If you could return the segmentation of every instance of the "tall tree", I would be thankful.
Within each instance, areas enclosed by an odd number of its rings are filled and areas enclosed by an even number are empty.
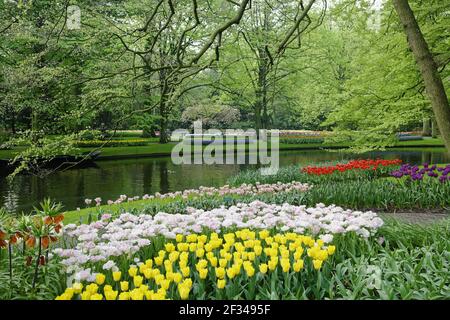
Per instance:
[[[393,0],[393,4],[403,26],[406,34],[408,43],[412,51],[424,81],[426,91],[430,99],[437,123],[448,152],[450,153],[450,108],[449,103],[444,86],[435,61],[419,26],[412,10],[407,0]]]

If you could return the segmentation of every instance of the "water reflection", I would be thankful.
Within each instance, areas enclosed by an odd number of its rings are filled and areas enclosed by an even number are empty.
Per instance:
[[[170,158],[140,158],[140,159],[106,161],[98,161],[96,166],[80,169],[74,169],[62,172],[58,172],[42,179],[35,176],[18,176],[14,181],[10,182],[2,176],[0,180],[0,205],[6,207],[7,211],[14,212],[29,211],[47,196],[63,203],[66,209],[73,209],[84,206],[84,198],[101,197],[104,201],[117,198],[122,194],[133,196],[159,192],[163,193],[191,188],[196,188],[201,185],[208,186],[217,186],[225,184],[227,179],[241,170],[250,166],[246,165],[173,165]],[[319,151],[293,151],[280,153],[280,166],[298,163],[305,165],[318,162],[340,160],[356,158],[377,158],[392,159],[399,158],[408,163],[419,164],[424,162],[435,163],[446,163],[450,162],[448,155],[442,149],[414,150],[401,150],[378,151],[358,156],[346,153]]]

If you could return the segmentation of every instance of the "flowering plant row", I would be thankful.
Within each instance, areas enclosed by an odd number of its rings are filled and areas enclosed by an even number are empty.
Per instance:
[[[377,159],[375,160],[369,159],[365,160],[352,160],[347,163],[328,166],[308,166],[301,169],[305,173],[313,175],[327,175],[332,174],[335,172],[343,172],[356,169],[361,170],[372,170],[374,171],[378,169],[378,167],[384,167],[401,164],[402,161],[398,159],[393,160],[389,160]]]
[[[273,287],[281,284],[288,291],[299,291],[299,282],[306,281],[311,284],[308,278],[315,270],[320,270],[323,264],[335,251],[335,245],[325,245],[323,240],[316,240],[311,237],[294,233],[272,234],[268,229],[257,232],[246,229],[222,234],[212,233],[208,236],[204,234],[177,234],[174,241],[167,241],[157,254],[155,249],[152,257],[146,257],[144,262],[136,261],[136,265],[129,265],[123,270],[116,267],[105,273],[97,273],[92,281],[76,282],[55,299],[60,300],[80,299],[85,300],[157,300],[164,299],[215,298],[230,299],[238,297],[253,299],[261,292],[279,289]]]
[[[437,178],[441,182],[450,181],[450,175],[449,177],[450,169],[450,163],[444,167],[440,167],[436,165],[431,166],[426,162],[420,170],[418,166],[413,166],[409,164],[405,164],[401,166],[399,170],[392,171],[390,175],[396,178],[408,177],[411,181],[423,180],[424,176],[427,176],[431,178]]]
[[[201,186],[197,189],[187,189],[183,191],[179,191],[162,194],[157,192],[153,195],[149,195],[147,194],[142,197],[143,200],[158,198],[157,199],[183,197],[181,198],[186,199],[190,196],[210,196],[217,195],[221,196],[230,195],[254,195],[266,193],[270,193],[287,192],[296,190],[302,192],[307,192],[310,188],[309,184],[293,181],[288,183],[284,183],[278,182],[274,184],[261,184],[257,182],[253,185],[244,183],[238,187],[233,187],[226,185],[217,188],[215,187],[207,187]],[[121,195],[116,201],[108,200],[107,205],[117,204],[134,201],[141,199],[139,196],[129,197],[125,195]],[[100,206],[102,202],[101,198],[98,197],[93,200],[91,199],[85,199],[85,203],[89,205],[95,202],[96,206]]]
[[[78,147],[99,147],[104,146],[108,147],[125,146],[142,146],[146,145],[150,142],[149,141],[144,139],[129,139],[125,140],[83,140],[75,141],[75,145]]]
[[[150,246],[152,238],[162,236],[167,239],[175,239],[176,234],[200,233],[205,230],[219,233],[226,229],[233,228],[272,229],[284,232],[290,231],[300,234],[318,235],[320,239],[328,243],[332,241],[333,234],[353,232],[362,237],[368,237],[376,232],[383,222],[373,211],[365,212],[346,210],[336,206],[326,206],[320,203],[313,208],[307,208],[303,206],[267,204],[259,201],[255,201],[249,204],[239,204],[228,208],[222,207],[207,211],[200,209],[188,208],[186,214],[169,214],[161,212],[154,216],[148,215],[134,215],[127,213],[110,222],[110,215],[104,215],[101,220],[90,224],[77,226],[72,224],[65,227],[65,237],[69,243],[73,243],[70,249],[57,248],[53,252],[62,258],[62,262],[69,274],[73,274],[76,280],[92,279],[93,275],[90,269],[100,266],[104,269],[109,269],[113,266],[109,260],[113,257],[128,256],[136,254],[141,249]]]

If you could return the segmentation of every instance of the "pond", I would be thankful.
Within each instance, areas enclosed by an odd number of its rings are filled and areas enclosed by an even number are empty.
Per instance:
[[[78,207],[84,207],[84,198],[90,198],[101,197],[104,202],[109,199],[116,200],[122,193],[131,196],[140,196],[157,192],[163,193],[205,186],[219,186],[225,184],[229,177],[250,166],[247,165],[174,165],[169,157],[165,158],[144,158],[123,160],[97,161],[93,166],[86,168],[72,169],[54,173],[44,178],[27,175],[20,175],[11,182],[0,176],[0,206],[4,206],[10,213],[28,212],[41,201],[47,197],[62,203],[66,210],[72,210]],[[280,152],[280,166],[298,163],[305,165],[318,162],[358,158],[376,158],[393,159],[398,158],[408,163],[419,164],[424,162],[435,163],[450,163],[450,158],[442,148],[427,148],[423,149],[401,149],[371,152],[366,154],[354,155],[347,153],[321,151],[323,150]]]

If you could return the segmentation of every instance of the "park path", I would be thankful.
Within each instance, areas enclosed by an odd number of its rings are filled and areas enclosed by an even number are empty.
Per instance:
[[[441,220],[450,218],[450,214],[444,213],[430,213],[410,212],[406,212],[402,213],[379,213],[380,218],[388,217],[392,217],[400,220],[406,222],[420,224],[427,224],[437,222]]]

